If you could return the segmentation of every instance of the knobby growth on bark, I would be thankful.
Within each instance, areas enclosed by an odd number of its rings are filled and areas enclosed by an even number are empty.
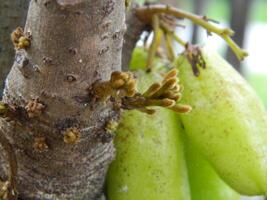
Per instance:
[[[4,81],[8,72],[9,72],[11,66],[12,66],[14,55],[14,48],[11,41],[10,40],[10,33],[18,26],[24,26],[25,24],[26,17],[29,1],[30,0],[9,0],[7,1],[1,1],[0,8],[0,63],[0,85],[1,93],[2,93]]]

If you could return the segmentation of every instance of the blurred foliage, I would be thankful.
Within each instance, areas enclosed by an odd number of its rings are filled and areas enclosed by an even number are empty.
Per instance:
[[[229,4],[228,4],[230,0],[206,0],[209,1],[206,15],[210,16],[210,17],[220,21],[226,21],[229,19],[230,13]],[[267,1],[265,0],[254,0],[251,12],[250,20],[252,21],[263,22],[267,23],[267,11],[266,13],[267,7]],[[192,4],[193,0],[191,0],[191,2]]]
[[[267,23],[267,11],[266,13],[267,7],[267,1],[265,0],[256,0],[254,4],[252,9],[252,13],[251,20],[254,21],[258,21],[262,22]]]
[[[267,108],[267,87],[266,89],[267,81],[267,75],[265,74],[247,74],[246,77],[247,79],[255,90],[264,103]]]

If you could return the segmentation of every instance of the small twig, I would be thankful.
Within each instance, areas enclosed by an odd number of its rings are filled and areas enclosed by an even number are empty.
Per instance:
[[[184,47],[186,47],[187,43],[188,42],[183,41],[177,34],[176,35],[174,31],[170,29],[171,28],[167,26],[163,23],[162,22],[161,27],[164,31],[165,32],[171,35],[172,35],[173,38],[176,42]]]
[[[146,5],[136,8],[136,14],[139,18],[145,22],[150,23],[151,23],[151,18],[156,14],[164,13],[167,14],[174,16],[178,18],[185,18],[190,20],[196,24],[203,27],[205,29],[209,32],[217,34],[219,36],[225,40],[229,46],[234,52],[239,60],[243,60],[248,54],[248,53],[239,47],[235,43],[230,37],[234,35],[234,31],[229,28],[220,28],[214,25],[207,20],[201,16],[196,15],[167,5]]]
[[[174,37],[173,39],[173,34],[171,34],[167,33],[166,35],[165,33],[166,46],[168,59],[172,62],[175,60],[175,51],[173,47],[173,43]]]
[[[244,57],[248,56],[248,53],[242,49],[240,49],[240,48],[231,38],[226,36],[227,35],[223,35],[222,37],[227,43],[232,50],[235,54],[239,60],[243,60],[244,58]]]
[[[152,21],[153,33],[154,33],[152,42],[149,48],[148,54],[147,65],[146,67],[148,71],[150,71],[153,65],[153,60],[157,50],[161,43],[162,33],[161,28],[160,30],[160,26],[159,17],[156,15],[154,15]]]

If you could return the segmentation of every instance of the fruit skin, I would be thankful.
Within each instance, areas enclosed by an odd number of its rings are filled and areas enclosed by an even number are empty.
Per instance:
[[[267,114],[264,106],[253,90],[245,80],[226,62],[218,55],[218,54],[206,49],[202,50],[207,69],[201,70],[199,77],[193,75],[191,67],[185,57],[181,56],[177,62],[177,66],[180,72],[180,79],[185,89],[183,93],[183,101],[192,106],[192,111],[187,115],[181,115],[182,121],[189,138],[206,157],[222,179],[241,194],[250,195],[267,195]]]
[[[144,70],[146,70],[148,55],[148,51],[141,47],[136,47],[133,52],[132,55],[132,57],[130,63],[130,67],[131,71]],[[159,69],[162,68],[163,65],[166,64],[162,59],[158,57],[154,57],[153,68]]]
[[[177,115],[173,112],[162,108],[157,108],[155,115],[148,115],[139,111],[124,111],[121,122],[117,130],[114,142],[117,151],[116,158],[112,163],[109,169],[107,180],[107,196],[109,200],[190,200],[190,192],[184,155],[183,146],[181,139],[180,130],[177,119]],[[149,87],[155,80],[162,80],[161,74],[140,72],[138,74],[139,89],[143,91]]]
[[[217,174],[207,161],[190,141],[185,135],[185,151],[187,164],[188,174],[190,186],[191,196],[191,200],[240,200],[240,195],[224,182]]]

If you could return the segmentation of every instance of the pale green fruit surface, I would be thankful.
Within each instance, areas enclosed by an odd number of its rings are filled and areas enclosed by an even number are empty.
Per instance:
[[[166,109],[158,109],[154,115],[149,115],[136,111],[124,111],[122,119],[115,136],[115,146],[117,151],[116,156],[109,169],[107,181],[107,195],[109,200],[190,200],[190,191],[187,176],[186,165],[184,156],[183,145],[181,141],[180,128],[178,125],[177,117],[175,113]],[[142,72],[138,74],[139,87],[143,90],[147,89],[154,80],[161,80],[162,77],[158,74],[146,74]]]
[[[203,156],[190,141],[185,136],[185,148],[188,173],[189,181],[190,182],[191,198],[193,200],[240,200],[240,195],[229,186],[221,179],[210,165]]]
[[[262,103],[253,90],[245,80],[228,64],[216,53],[204,48],[203,53],[207,66],[206,70],[201,70],[199,77],[194,76],[190,65],[185,57],[181,56],[176,63],[180,73],[181,82],[184,86],[183,101],[192,106],[192,111],[186,115],[181,115],[182,121],[189,138],[205,156],[216,170],[219,175],[230,185],[240,193],[248,195],[258,195],[263,194],[267,195],[267,117],[265,108]]]

